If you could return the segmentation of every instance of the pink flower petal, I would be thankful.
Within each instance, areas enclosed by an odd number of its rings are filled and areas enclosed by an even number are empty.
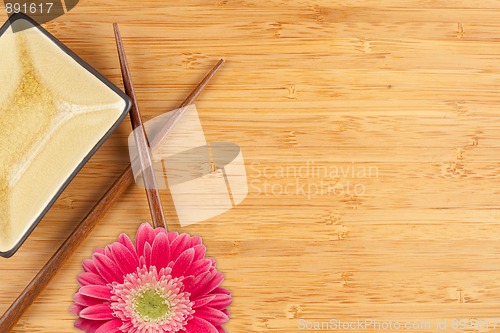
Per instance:
[[[91,321],[81,318],[79,318],[75,323],[75,327],[84,331],[87,333],[91,333],[95,332],[95,329],[89,329],[91,325],[96,325],[96,323],[95,321]]]
[[[231,295],[223,294],[217,294],[213,295],[213,294],[211,295],[215,296],[213,300],[208,303],[209,306],[220,310],[227,308],[232,303],[232,299]]]
[[[189,268],[193,260],[195,252],[194,249],[190,248],[190,249],[185,250],[178,258],[175,262],[172,268],[172,274],[171,272],[172,277],[176,278],[177,277],[183,276],[184,274]]]
[[[118,319],[114,319],[107,322],[103,325],[98,328],[95,333],[114,333],[121,332],[120,328],[122,324],[122,321]]]
[[[187,324],[185,327],[185,331],[189,333],[218,333],[218,331],[212,324],[205,320],[197,317],[193,317]]]
[[[166,230],[164,228],[158,227],[159,228],[155,228],[154,231],[156,236],[158,236],[160,233],[167,234]]]
[[[80,273],[77,279],[79,283],[81,286],[90,285],[106,285],[106,281],[100,276],[94,273],[90,272],[82,272],[84,273]]]
[[[126,246],[121,243],[115,242],[111,248],[112,255],[116,263],[119,263],[119,267],[123,275],[125,275],[136,271],[139,263],[136,255],[130,252],[130,251]]]
[[[143,223],[139,228],[136,237],[136,250],[139,258],[140,257],[144,255],[144,247],[146,243],[150,243],[150,246],[153,242],[155,237],[155,233],[151,226],[147,223]]]
[[[189,269],[189,270],[185,275],[187,276],[192,275],[197,276],[201,274],[210,270],[211,266],[211,261],[207,259],[203,259],[193,262],[193,263]]]
[[[94,254],[95,253],[105,254],[105,252],[104,248],[97,248],[94,250]]]
[[[215,326],[219,326],[225,323],[229,320],[228,316],[221,311],[210,307],[201,307],[201,308],[195,310],[195,317],[201,318],[211,323]]]
[[[191,279],[189,277],[183,280],[183,282],[185,286],[185,290],[187,290],[191,295],[191,299],[197,299],[198,296],[202,296],[206,295],[202,293],[201,292],[208,283],[214,278],[215,272],[210,271],[202,274]]]
[[[134,328],[134,324],[133,326],[132,322],[128,321],[129,322],[123,322],[122,326],[121,327],[122,332],[129,332],[133,330]]]
[[[113,315],[113,311],[111,309],[109,304],[99,304],[88,307],[80,312],[80,317],[85,319],[94,320],[108,320],[115,319]]]
[[[85,331],[87,333],[95,333],[98,328],[102,325],[102,321],[92,321],[92,322],[87,328]]]
[[[81,318],[78,318],[75,322],[74,324],[75,328],[85,331],[87,333],[95,333],[96,329],[101,326],[104,322],[102,321],[97,321],[89,320]]]
[[[195,253],[194,260],[196,261],[204,258],[206,254],[206,248],[205,246],[200,244],[193,247],[194,251],[195,249]]]
[[[159,233],[156,237],[153,243],[152,249],[151,260],[151,265],[156,267],[159,271],[162,267],[163,268],[167,267],[170,261],[170,247],[167,234],[165,233]]]
[[[86,285],[88,286],[84,286],[79,289],[79,293],[82,295],[100,299],[105,300],[110,300],[112,296],[111,289],[110,287],[103,285]]]
[[[136,249],[133,243],[129,237],[128,236],[128,235],[122,233],[118,238],[118,242],[125,246],[130,252],[131,253],[138,258],[137,255]]]
[[[123,281],[123,275],[119,267],[115,263],[115,262],[108,257],[102,254],[96,253],[98,254],[94,254],[94,262],[97,269],[100,275],[109,283],[115,282],[122,283]]]
[[[100,304],[103,302],[102,300],[87,296],[83,295],[78,292],[73,296],[74,303],[85,306],[91,306],[95,305]]]
[[[81,305],[74,303],[70,308],[70,313],[71,313],[78,316],[82,310],[86,308],[86,306]]]
[[[219,333],[226,333],[226,332],[222,326],[217,326],[219,327],[216,327]]]
[[[86,320],[87,319],[77,318],[79,319],[75,320],[74,327],[81,330],[85,330],[85,329],[90,321]]]
[[[143,267],[146,266],[146,263],[144,255],[143,257],[142,255],[139,259],[139,267]]]
[[[104,254],[108,257],[112,259],[113,257],[111,253],[111,245],[107,245],[105,248],[105,252]]]
[[[145,263],[146,267],[150,267],[151,265],[151,261],[152,247],[150,243],[148,242],[146,242],[144,248],[144,254],[143,256],[145,260]]]
[[[184,233],[176,237],[174,240],[170,242],[171,246],[171,255],[170,260],[174,261],[178,258],[180,254],[186,250],[190,245],[190,236]]]
[[[211,292],[214,294],[223,294],[230,295],[231,293],[230,291],[222,287],[218,287],[216,288]]]
[[[168,232],[169,243],[171,244],[175,238],[177,238],[179,234],[177,233],[179,232]]]
[[[198,276],[194,276],[190,275],[192,276],[187,276],[182,279],[182,282],[184,286],[184,290],[190,293],[191,295],[191,299],[194,300],[194,297],[192,297],[192,290],[195,285],[195,281],[197,277]]]
[[[202,240],[201,237],[197,236],[193,236],[192,238],[191,236],[191,247],[196,247],[194,246],[200,245],[202,244]]]
[[[194,301],[193,309],[195,309],[206,305],[212,301],[217,296],[215,295],[206,295],[208,296],[201,297]]]
[[[90,259],[86,259],[82,261],[82,266],[85,272],[91,272],[97,274],[99,274],[95,266],[94,262]]]
[[[202,290],[203,295],[204,294],[207,294],[211,292],[221,284],[224,279],[224,275],[220,272],[216,272],[215,277],[208,283],[205,286]]]

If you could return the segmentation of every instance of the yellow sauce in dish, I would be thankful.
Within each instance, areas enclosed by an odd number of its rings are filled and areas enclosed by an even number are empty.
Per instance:
[[[117,94],[63,51],[37,28],[25,29],[15,33],[9,28],[0,38],[0,48],[4,53],[0,59],[0,82],[7,82],[0,93],[0,251],[5,252],[11,250],[21,239],[37,219],[67,180],[84,159],[121,116],[125,107],[125,101]],[[24,20],[17,20],[12,24],[31,24]]]

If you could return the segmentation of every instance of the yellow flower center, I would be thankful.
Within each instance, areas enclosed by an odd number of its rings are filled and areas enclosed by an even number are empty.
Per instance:
[[[147,289],[136,294],[136,297],[134,301],[134,308],[136,312],[140,317],[146,321],[156,321],[163,320],[170,316],[171,305],[167,299],[157,290],[153,289]]]

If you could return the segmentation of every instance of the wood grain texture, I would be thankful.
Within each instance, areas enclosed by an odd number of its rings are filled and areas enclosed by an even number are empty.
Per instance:
[[[83,0],[71,13],[45,25],[51,32],[112,81],[122,86],[111,22],[119,22],[142,114],[152,117],[175,107],[220,57],[228,62],[196,104],[208,141],[230,141],[240,144],[246,161],[251,193],[240,206],[207,222],[183,228],[172,222],[169,229],[202,236],[211,256],[217,258],[219,268],[226,274],[225,286],[233,292],[232,318],[227,327],[228,332],[299,332],[298,320],[355,319],[437,321],[455,318],[500,318],[500,220],[498,183],[500,167],[499,101],[500,1],[470,1],[404,0],[400,1],[280,0],[259,1],[253,0],[108,1]],[[131,126],[125,121],[78,175],[13,259],[0,260],[0,313],[4,312],[129,162],[126,141]],[[76,251],[12,332],[77,332],[71,327],[75,318],[69,313],[81,261],[90,256],[93,249],[110,243],[122,232],[133,234],[140,223],[151,219],[143,189],[132,186]],[[164,198],[167,220],[175,220],[174,207]],[[467,332],[448,328],[444,332]],[[418,332],[437,332],[433,328]],[[498,327],[487,332],[500,332]]]

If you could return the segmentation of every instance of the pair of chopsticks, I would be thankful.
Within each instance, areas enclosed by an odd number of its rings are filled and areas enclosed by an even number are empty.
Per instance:
[[[91,232],[100,220],[117,200],[134,181],[134,177],[131,164],[126,168],[61,246],[38,273],[0,319],[0,333],[8,333],[18,321],[22,315],[31,305],[37,297],[48,284],[65,262]],[[155,137],[151,138],[151,148],[153,152],[163,138],[169,134],[178,121],[183,115],[187,105],[192,104],[224,63],[222,58],[202,80],[180,106],[180,107]],[[153,186],[149,192],[146,186],[153,224],[163,226],[165,220],[159,195]],[[115,23],[115,36],[120,57],[123,78],[125,87],[129,86],[133,88],[120,36]],[[128,95],[133,101],[134,106],[130,113],[132,124],[134,129],[143,124],[138,109],[134,93],[131,97],[129,89]],[[134,107],[137,112],[133,114]],[[127,70],[123,72],[124,66]],[[145,173],[143,178],[147,178]]]

